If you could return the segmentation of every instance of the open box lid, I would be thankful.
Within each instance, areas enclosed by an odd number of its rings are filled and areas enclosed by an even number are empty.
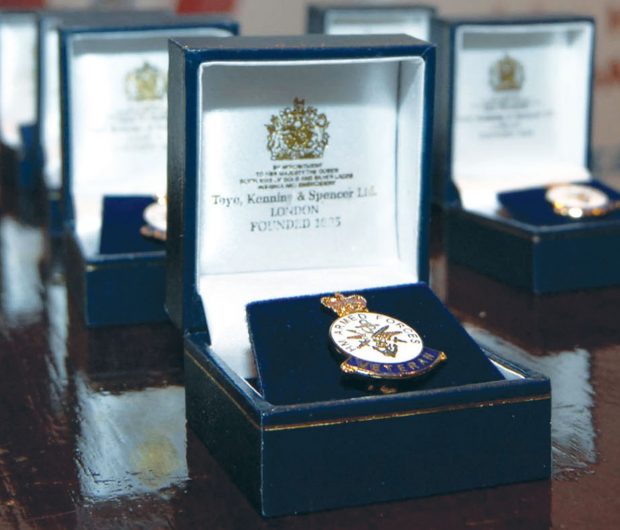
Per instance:
[[[199,25],[207,23],[213,26],[220,26],[224,29],[238,26],[228,18],[201,15],[189,16],[178,16],[168,10],[109,11],[85,10],[45,11],[40,15],[39,24],[38,65],[39,72],[37,91],[37,120],[39,124],[39,142],[43,155],[43,177],[49,189],[60,189],[62,177],[60,109],[59,28],[114,28],[118,29],[170,25]]]
[[[34,123],[36,115],[35,97],[36,75],[36,68],[35,53],[37,34],[37,16],[35,12],[19,11],[1,11],[0,17],[0,140],[2,144],[17,148],[21,145],[20,126]]]
[[[168,230],[167,309],[173,321],[185,332],[207,332],[212,349],[243,377],[253,376],[245,312],[246,305],[253,301],[428,280],[428,181],[434,67],[434,46],[404,35],[392,36],[313,36],[278,38],[186,39],[170,43]]]
[[[142,11],[130,12],[126,11],[72,10],[46,10],[40,12],[38,21],[37,80],[37,95],[36,108],[38,128],[38,141],[43,157],[42,177],[48,189],[58,190],[61,186],[61,135],[59,31],[60,27],[87,26],[100,27],[104,24],[111,26],[153,22],[167,16],[164,11]]]
[[[100,28],[68,28],[61,30],[63,135],[63,197],[66,219],[74,228],[85,255],[91,257],[98,254],[102,223],[103,196],[166,195],[167,96],[168,39],[172,37],[195,36],[227,37],[236,32],[236,23],[203,17],[199,20],[179,18],[158,24]]]
[[[448,173],[459,192],[463,208],[492,216],[498,209],[497,193],[504,191],[589,179],[594,40],[595,24],[590,17],[564,17],[558,18],[463,20],[450,22],[451,75],[450,92],[450,129],[448,133]]]
[[[423,40],[431,40],[432,22],[436,13],[435,8],[430,6],[394,4],[392,5],[344,5],[322,6],[310,6],[308,12],[308,28],[310,32],[345,35],[360,34],[385,34],[404,33]]]

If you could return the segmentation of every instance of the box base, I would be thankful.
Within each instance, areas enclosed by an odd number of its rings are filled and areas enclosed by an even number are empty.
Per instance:
[[[88,327],[153,323],[169,321],[164,308],[165,288],[165,252],[157,252],[142,254],[123,254],[112,256],[101,255],[94,258],[85,258],[73,232],[67,231],[64,238],[65,256],[65,267],[70,298],[82,315]]]
[[[620,284],[620,253],[612,251],[620,246],[620,222],[592,220],[559,227],[533,227],[507,218],[487,217],[457,208],[451,208],[446,211],[446,253],[449,260],[461,264],[513,286],[541,294],[607,287]]]
[[[3,214],[16,215],[18,208],[18,188],[17,184],[18,166],[18,155],[16,151],[4,144],[0,144],[0,210]]]
[[[528,377],[503,384],[475,385],[460,392],[414,392],[353,400],[308,404],[301,407],[273,406],[266,402],[245,382],[226,369],[216,357],[208,352],[204,337],[190,336],[185,342],[186,411],[189,425],[252,503],[265,516],[274,516],[425,496],[523,481],[549,478],[550,472],[550,400],[548,379]]]

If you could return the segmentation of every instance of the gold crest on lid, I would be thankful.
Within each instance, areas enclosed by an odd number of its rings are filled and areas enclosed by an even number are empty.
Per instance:
[[[162,99],[166,95],[167,87],[167,83],[166,74],[161,70],[147,62],[145,62],[142,66],[129,72],[125,78],[125,91],[128,98],[134,101],[146,101]]]
[[[490,82],[493,89],[498,92],[507,91],[516,91],[522,88],[525,76],[523,67],[521,63],[507,54],[492,65],[489,72]]]
[[[280,111],[278,115],[272,115],[270,123],[266,125],[268,133],[267,147],[271,153],[271,160],[283,160],[316,159],[322,157],[329,140],[329,136],[326,131],[329,123],[325,114],[320,112],[314,107],[305,105],[305,99],[295,98],[293,102],[293,108],[288,107]]]
[[[335,312],[340,317],[355,313],[367,312],[367,302],[365,298],[360,295],[345,296],[340,293],[336,293],[332,296],[324,297],[321,298],[321,304]]]

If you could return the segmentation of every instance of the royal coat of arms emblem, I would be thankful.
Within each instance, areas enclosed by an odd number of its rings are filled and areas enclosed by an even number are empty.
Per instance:
[[[305,105],[305,99],[295,98],[292,108],[288,107],[280,111],[278,115],[272,115],[270,123],[266,125],[268,133],[267,147],[271,153],[271,160],[284,160],[317,159],[322,157],[329,141],[327,130],[329,122],[325,114],[320,112],[314,107]]]

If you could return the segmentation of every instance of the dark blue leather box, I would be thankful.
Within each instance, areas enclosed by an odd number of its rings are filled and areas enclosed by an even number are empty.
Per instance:
[[[158,195],[166,192],[166,143],[167,39],[174,36],[229,36],[237,32],[237,24],[227,19],[204,17],[176,17],[152,14],[148,26],[144,19],[129,22],[126,17],[103,27],[66,26],[60,30],[62,131],[62,209],[65,226],[66,255],[69,291],[77,306],[83,308],[86,323],[91,326],[149,323],[168,320],[164,308],[165,244],[145,239],[138,233],[143,222],[142,211]]]
[[[0,63],[2,67],[2,74],[0,96],[0,143],[6,156],[1,177],[2,201],[5,210],[14,212],[23,222],[31,222],[33,207],[28,202],[34,194],[32,174],[32,156],[30,127],[35,119],[35,58],[33,54],[23,54],[22,50],[31,50],[36,44],[36,25],[37,15],[34,11],[20,10],[1,10],[0,15]]]
[[[46,10],[38,13],[36,101],[36,140],[39,150],[39,158],[36,172],[40,189],[44,190],[44,198],[48,230],[51,238],[62,237],[64,224],[61,201],[62,171],[60,98],[59,45],[59,28],[87,29],[100,30],[118,28],[118,31],[145,28],[156,28],[162,25],[192,27],[208,25],[234,34],[238,33],[238,25],[227,18],[201,15],[184,16],[180,17],[169,11],[161,10],[118,11],[76,10]]]
[[[40,167],[40,154],[36,140],[36,125],[29,124],[20,126],[21,146],[19,154],[18,185],[18,207],[19,217],[23,222],[40,226],[45,220],[44,212],[46,211],[46,204],[41,200],[42,196],[39,184],[38,172]]]
[[[423,40],[434,42],[432,37],[434,28],[436,11],[434,7],[417,4],[408,5],[404,4],[382,5],[349,5],[309,5],[307,13],[307,29],[309,33],[342,34],[385,34],[404,33]]]
[[[143,18],[146,23],[160,22],[165,12],[136,12],[135,15],[120,11],[66,10],[43,10],[36,13],[37,36],[36,71],[36,115],[34,140],[37,158],[32,163],[36,185],[35,203],[42,211],[48,234],[52,240],[58,240],[63,237],[64,229],[61,196],[62,173],[61,164],[60,88],[59,28],[65,26],[95,27],[104,24],[112,26],[119,24],[138,24]]]
[[[620,242],[620,223],[617,216],[567,221],[551,214],[552,206],[543,198],[547,186],[556,183],[583,182],[598,187],[605,187],[592,179],[590,157],[593,62],[595,26],[590,17],[562,17],[558,18],[460,20],[446,21],[441,42],[444,52],[439,71],[440,84],[446,89],[439,96],[437,124],[444,124],[435,145],[436,199],[445,205],[447,217],[447,254],[450,259],[514,286],[538,293],[548,293],[607,286],[620,283],[620,253],[615,250]]]
[[[168,195],[167,310],[174,323],[184,332],[187,422],[256,507],[265,517],[414,497],[550,476],[550,389],[548,379],[486,356],[428,287],[428,186],[435,47],[407,36],[320,36],[177,40],[170,43]],[[365,294],[370,308],[401,318],[417,328],[429,346],[447,351],[448,361],[434,373],[394,394],[384,395],[341,377],[337,361],[330,355],[327,333],[333,317],[319,305],[319,294],[337,289]],[[314,126],[304,142],[296,132],[303,122]],[[311,192],[325,199],[308,205]]]

